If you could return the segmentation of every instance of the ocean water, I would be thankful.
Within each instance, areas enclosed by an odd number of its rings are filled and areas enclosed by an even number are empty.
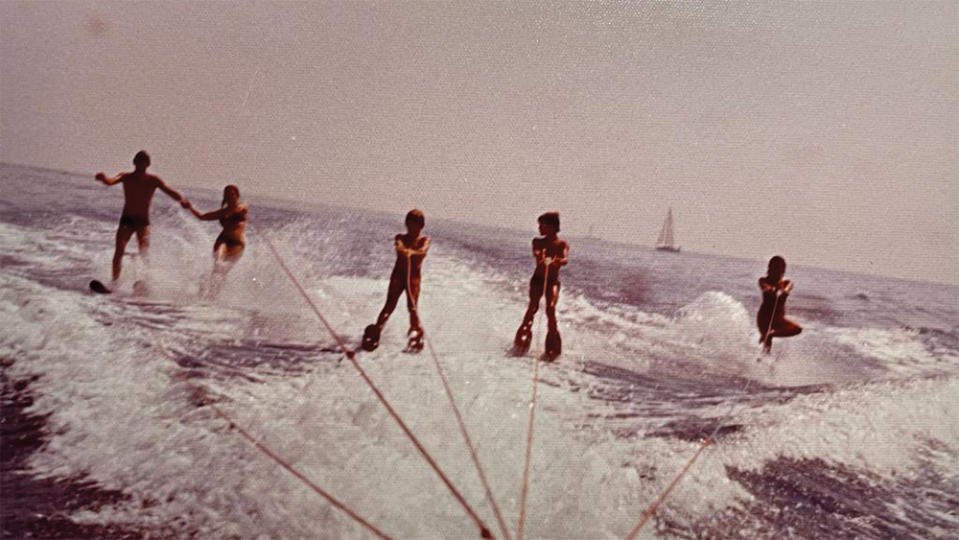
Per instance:
[[[201,297],[218,224],[196,220],[159,192],[153,202],[151,259],[128,256],[118,293],[105,297],[87,292],[89,279],[107,280],[123,194],[77,174],[0,164],[0,352],[10,379],[34,378],[29,413],[45,417],[46,443],[29,457],[29,473],[39,478],[86,478],[126,499],[74,511],[69,519],[198,538],[366,538],[372,535],[244,440],[192,390],[196,385],[241,427],[376,527],[395,538],[478,538],[478,530],[342,354],[266,248],[269,238],[322,313],[352,346],[381,308],[393,259],[391,237],[402,230],[402,216],[252,199],[247,251],[214,301]],[[526,538],[624,538],[711,433],[717,434],[640,533],[640,538],[955,538],[959,531],[959,288],[791,265],[786,274],[797,282],[787,313],[805,328],[799,337],[775,341],[773,356],[760,359],[754,319],[765,262],[686,253],[663,254],[646,247],[573,238],[558,311],[565,353],[555,364],[540,364],[524,532]],[[433,245],[424,267],[420,312],[512,537],[518,520],[535,352],[542,350],[543,324],[538,323],[530,357],[513,358],[505,354],[525,307],[533,226],[525,233],[426,218]],[[376,352],[359,354],[357,360],[497,538],[504,537],[495,520],[430,356],[403,353],[407,317],[401,301]],[[184,190],[201,209],[216,207],[218,191]],[[135,278],[149,282],[148,297],[129,294]]]

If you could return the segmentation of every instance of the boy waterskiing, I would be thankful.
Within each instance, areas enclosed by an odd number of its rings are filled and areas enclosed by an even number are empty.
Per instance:
[[[514,355],[524,355],[531,345],[533,319],[539,307],[540,298],[545,294],[548,329],[546,338],[544,360],[552,361],[562,353],[562,343],[557,324],[555,312],[560,290],[559,272],[561,267],[567,265],[569,245],[557,236],[560,229],[559,212],[547,212],[538,217],[540,237],[532,239],[532,252],[536,265],[529,287],[529,305],[522,322],[514,338]]]
[[[422,264],[430,245],[430,237],[419,235],[426,224],[424,215],[419,209],[413,209],[406,214],[405,223],[407,230],[405,234],[397,234],[394,239],[394,246],[397,256],[389,282],[386,302],[375,323],[366,327],[362,342],[362,348],[367,351],[375,350],[378,346],[382,330],[396,306],[400,296],[405,290],[410,318],[409,338],[407,348],[411,352],[422,351],[424,331],[421,327],[417,311],[417,304],[420,287]]]

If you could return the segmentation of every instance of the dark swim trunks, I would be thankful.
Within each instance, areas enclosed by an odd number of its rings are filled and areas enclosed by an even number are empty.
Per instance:
[[[544,284],[543,275],[533,275],[530,280],[530,287],[537,286],[542,290]],[[549,281],[552,286],[554,284],[558,286],[562,284],[558,279],[554,277],[550,277]]]
[[[150,224],[148,218],[144,218],[138,217],[133,216],[123,215],[120,220],[120,225],[136,229],[149,226]]]

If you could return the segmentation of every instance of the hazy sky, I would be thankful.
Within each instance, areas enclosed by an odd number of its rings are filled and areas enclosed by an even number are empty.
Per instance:
[[[174,186],[218,187],[236,181],[250,200],[259,194],[403,212],[416,205],[432,216],[529,229],[543,210],[560,209],[566,235],[593,233],[604,238],[652,245],[669,206],[676,215],[678,241],[689,250],[765,259],[779,252],[791,263],[959,283],[959,188],[957,76],[959,72],[959,2],[660,3],[604,4],[512,3],[26,2],[0,2],[0,160],[84,172],[129,170],[133,154],[143,147],[153,154],[154,171]]]

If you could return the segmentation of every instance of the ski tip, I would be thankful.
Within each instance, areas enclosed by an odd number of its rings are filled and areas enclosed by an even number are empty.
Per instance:
[[[405,351],[408,353],[418,353],[422,351],[424,347],[424,331],[420,328],[410,328],[407,334],[409,337]]]
[[[361,343],[361,348],[367,352],[372,352],[378,347],[379,343],[381,329],[375,324],[369,324],[364,330],[364,334]]]
[[[96,293],[101,294],[110,294],[112,291],[108,287],[98,280],[90,280],[89,286],[90,290]]]

